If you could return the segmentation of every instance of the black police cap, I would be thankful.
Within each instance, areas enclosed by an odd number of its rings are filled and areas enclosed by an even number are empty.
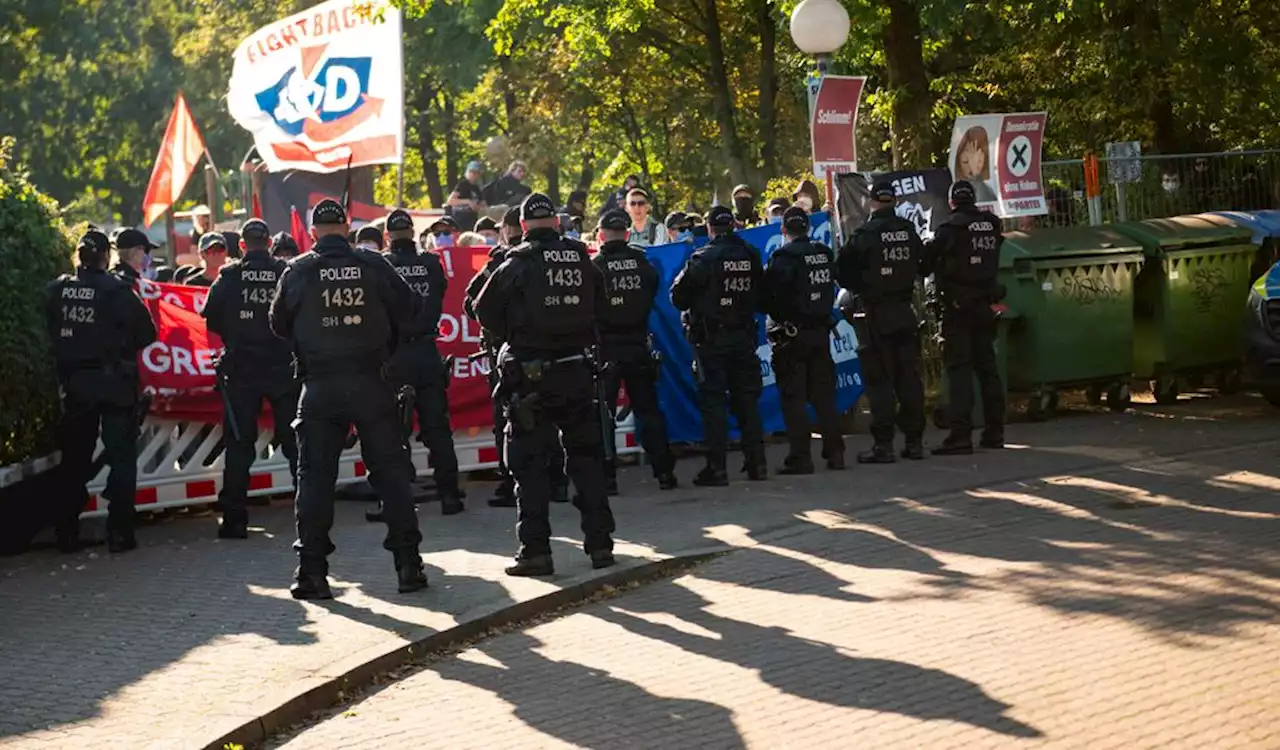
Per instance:
[[[512,206],[504,213],[503,222],[504,226],[519,228],[520,226],[520,206]]]
[[[459,231],[459,226],[456,221],[452,216],[445,215],[437,218],[431,225],[428,231],[433,233],[439,231],[447,230],[451,232],[455,232]]]
[[[202,253],[207,251],[214,246],[220,246],[225,250],[227,247],[227,241],[223,234],[216,232],[210,232],[205,234],[200,238],[199,245],[199,251]]]
[[[673,211],[667,215],[664,224],[668,229],[679,228],[687,228],[691,221],[690,216],[686,213],[682,211]]]
[[[412,230],[414,227],[414,223],[410,214],[406,211],[402,209],[395,209],[387,217],[385,224],[388,231],[395,231]]]
[[[735,219],[732,210],[728,207],[716,205],[712,207],[706,214],[705,222],[710,227],[720,228],[731,227],[735,224]]]
[[[628,230],[631,226],[631,218],[626,212],[616,209],[611,209],[602,216],[599,224],[600,228],[610,230]]]
[[[144,247],[149,250],[159,248],[145,233],[139,230],[131,228],[124,228],[114,233],[113,242],[117,248],[127,248]]]
[[[484,216],[477,220],[473,230],[477,232],[490,231],[498,231],[499,228],[497,222],[492,218],[488,216]]]
[[[976,193],[974,187],[969,181],[963,180],[959,180],[952,184],[949,194],[950,201],[958,205],[966,205],[975,203],[976,199]]]
[[[106,234],[96,229],[92,229],[85,232],[81,237],[78,243],[78,250],[85,250],[99,254],[106,254],[110,252],[110,240]]]
[[[347,213],[343,206],[337,201],[332,199],[324,199],[314,206],[311,213],[311,225],[334,225],[347,223]]]
[[[557,215],[556,207],[547,195],[535,192],[526,197],[520,206],[520,217],[523,221],[551,218]]]
[[[783,215],[783,224],[786,229],[794,233],[807,233],[810,227],[810,221],[807,213],[804,209],[797,206],[793,206],[786,209]]]
[[[375,226],[367,225],[358,230],[356,237],[356,242],[371,241],[375,242],[380,247],[382,247],[384,239],[382,231]]]
[[[882,179],[874,182],[872,189],[872,194],[875,199],[882,202],[892,201],[896,200],[896,194],[892,182]]]
[[[272,238],[271,251],[273,255],[286,255],[295,256],[299,254],[299,248],[293,237],[287,232],[281,231]]]
[[[242,223],[239,234],[243,239],[269,239],[271,235],[267,223],[261,219],[257,218],[252,218]]]

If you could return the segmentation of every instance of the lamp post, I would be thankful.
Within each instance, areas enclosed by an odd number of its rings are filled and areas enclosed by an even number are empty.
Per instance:
[[[797,47],[803,52],[815,58],[817,63],[817,74],[810,77],[807,86],[811,117],[815,99],[822,80],[830,65],[830,56],[844,44],[850,31],[850,18],[841,0],[803,0],[794,9],[790,18],[790,34]],[[834,191],[832,170],[826,170],[825,179],[828,204],[834,207]]]

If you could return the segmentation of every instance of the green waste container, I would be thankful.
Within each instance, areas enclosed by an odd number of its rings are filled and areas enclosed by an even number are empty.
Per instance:
[[[1006,288],[1005,303],[1020,314],[1008,333],[1008,391],[1030,393],[1029,415],[1034,419],[1048,418],[1057,404],[1057,390],[1087,387],[1094,396],[1106,392],[1109,407],[1120,412],[1130,403],[1129,382],[1133,367],[1133,284],[1145,260],[1140,244],[1106,226],[1038,229],[1007,234],[1001,253],[1000,279]]]
[[[1135,299],[1134,376],[1152,380],[1157,403],[1171,403],[1177,399],[1181,379],[1189,377],[1194,380],[1208,373],[1216,374],[1218,388],[1229,393],[1239,389],[1244,342],[1241,335],[1251,277],[1251,269],[1257,249],[1252,240],[1252,230],[1223,220],[1194,216],[1185,216],[1119,224],[1114,229],[1140,243],[1148,259],[1136,282]]]
[[[998,323],[994,349],[1001,384],[1005,391],[1007,408],[1008,374],[1008,339],[1010,327],[1015,324],[1018,314],[1015,310],[1009,309],[1004,311]],[[944,365],[940,385],[940,391],[932,416],[935,426],[941,429],[950,429],[949,402],[949,376]],[[977,429],[985,426],[982,397],[975,375],[973,384],[974,394],[973,409],[971,415],[971,424]]]

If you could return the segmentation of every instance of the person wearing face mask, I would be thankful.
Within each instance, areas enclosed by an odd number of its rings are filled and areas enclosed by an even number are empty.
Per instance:
[[[766,208],[766,216],[768,224],[782,224],[784,214],[790,206],[790,202],[786,198],[778,197],[770,200]]]
[[[144,232],[131,228],[125,228],[115,236],[115,261],[110,272],[133,285],[141,278],[150,278],[151,268],[151,251],[157,247]]]
[[[483,237],[485,241],[484,244],[491,246],[495,246],[499,244],[500,238],[499,226],[493,218],[485,216],[478,220],[473,231]]]
[[[427,229],[431,236],[431,249],[454,247],[459,233],[459,226],[451,216],[441,216]]]
[[[567,213],[559,213],[558,217],[561,235],[567,239],[580,240],[581,236],[581,224],[575,217]]]
[[[792,196],[792,204],[796,205],[804,209],[807,213],[812,214],[818,211],[822,203],[822,197],[815,183],[807,179],[803,179],[798,185]]]
[[[667,229],[669,242],[683,242],[690,243],[693,241],[692,222],[688,214],[681,211],[670,212],[664,223]]]
[[[735,187],[732,192],[734,211],[734,218],[738,229],[747,228],[761,224],[760,216],[755,209],[755,195],[748,185],[742,184]]]
[[[384,248],[384,236],[381,230],[377,227],[371,225],[367,225],[357,230],[355,246],[374,252],[381,252]]]

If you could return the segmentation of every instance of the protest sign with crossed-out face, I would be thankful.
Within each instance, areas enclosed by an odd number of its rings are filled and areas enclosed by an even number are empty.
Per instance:
[[[1047,212],[1041,168],[1041,153],[1047,113],[1016,113],[1007,114],[964,116],[957,119],[953,130],[950,164],[953,178],[974,181],[979,204],[1002,218],[1043,215]]]

